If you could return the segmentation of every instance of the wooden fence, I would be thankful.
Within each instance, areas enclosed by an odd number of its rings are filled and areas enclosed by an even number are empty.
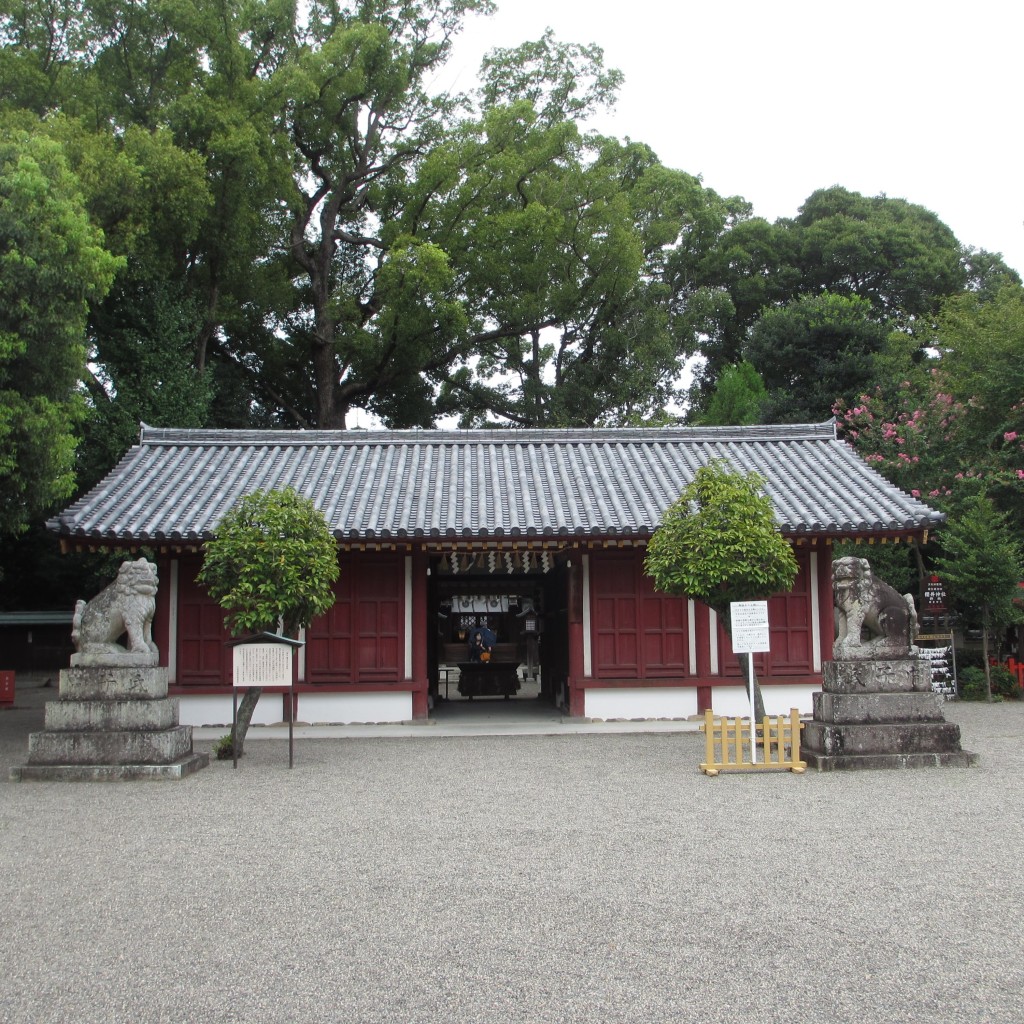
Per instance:
[[[782,715],[773,718],[766,715],[757,726],[757,763],[752,759],[750,741],[750,721],[742,719],[716,718],[711,710],[707,710],[700,730],[705,733],[705,762],[700,764],[700,770],[711,777],[723,770],[772,770],[783,769],[799,774],[806,770],[806,762],[800,760],[800,737],[803,726],[797,709],[792,708],[788,716]]]

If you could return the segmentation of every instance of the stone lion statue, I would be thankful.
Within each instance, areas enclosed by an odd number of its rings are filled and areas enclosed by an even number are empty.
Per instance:
[[[71,658],[71,665],[156,665],[158,660],[158,649],[152,638],[152,621],[155,613],[158,582],[156,566],[144,558],[125,562],[120,567],[117,578],[89,602],[78,600],[73,617],[72,640],[77,652]],[[121,646],[117,641],[127,633],[127,646]]]
[[[874,576],[867,558],[843,557],[833,561],[833,590],[837,633],[832,654],[838,660],[909,657],[917,630],[917,615],[911,594],[900,596],[893,587]]]

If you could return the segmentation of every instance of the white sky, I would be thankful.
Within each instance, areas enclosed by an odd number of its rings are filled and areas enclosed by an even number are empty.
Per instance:
[[[1024,81],[1024,8],[1018,0],[866,0],[838,3],[833,0],[632,0],[498,0],[499,12],[491,18],[470,18],[447,70],[456,88],[472,88],[481,56],[494,46],[510,47],[538,37],[550,25],[559,41],[600,44],[608,65],[623,70],[626,80],[613,116],[593,123],[602,132],[649,143],[665,164],[701,176],[704,184],[722,195],[739,194],[753,204],[755,214],[770,219],[793,216],[812,191],[836,184],[864,194],[904,198],[934,211],[966,245],[1002,253],[1008,263],[1024,274],[1024,191],[1021,104]]]

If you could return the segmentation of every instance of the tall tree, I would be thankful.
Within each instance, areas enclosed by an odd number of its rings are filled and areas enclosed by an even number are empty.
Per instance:
[[[9,126],[0,148],[0,453],[0,533],[18,532],[53,503],[71,495],[74,485],[74,456],[77,428],[83,409],[76,386],[85,371],[85,331],[88,301],[101,299],[111,284],[120,262],[105,249],[103,236],[88,220],[78,181],[68,168],[59,145],[42,135]]]
[[[707,337],[702,351],[706,359],[696,375],[690,397],[695,413],[704,410],[721,369],[738,359],[753,327],[765,313],[805,297],[826,294],[867,300],[872,321],[917,337],[925,345],[938,309],[945,298],[966,291],[989,294],[1003,283],[1020,279],[997,255],[962,247],[950,229],[931,211],[905,200],[883,196],[867,197],[838,186],[816,191],[802,205],[796,217],[779,219],[773,224],[757,218],[742,219],[732,227],[700,267],[700,282],[723,292],[726,317]]]

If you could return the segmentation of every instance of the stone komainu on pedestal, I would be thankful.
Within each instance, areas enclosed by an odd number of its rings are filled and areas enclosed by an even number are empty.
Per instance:
[[[158,581],[155,565],[142,558],[122,564],[117,579],[90,602],[77,602],[71,635],[76,649],[70,668],[60,671],[59,699],[45,705],[44,731],[30,734],[28,764],[11,770],[12,780],[91,780],[102,781],[153,778],[180,778],[208,764],[208,755],[193,753],[191,727],[179,725],[178,699],[168,697],[168,670],[158,665],[159,653],[151,635]],[[126,647],[117,642],[125,636]]]
[[[917,622],[912,597],[899,595],[892,587],[875,577],[867,559],[847,557],[833,562],[833,588],[837,631],[832,660],[824,665],[823,692],[814,695],[813,720],[804,726],[801,748],[801,759],[821,770],[967,765],[977,763],[977,755],[961,750],[959,725],[944,721],[941,698],[932,691],[930,664],[921,659],[913,645]]]

